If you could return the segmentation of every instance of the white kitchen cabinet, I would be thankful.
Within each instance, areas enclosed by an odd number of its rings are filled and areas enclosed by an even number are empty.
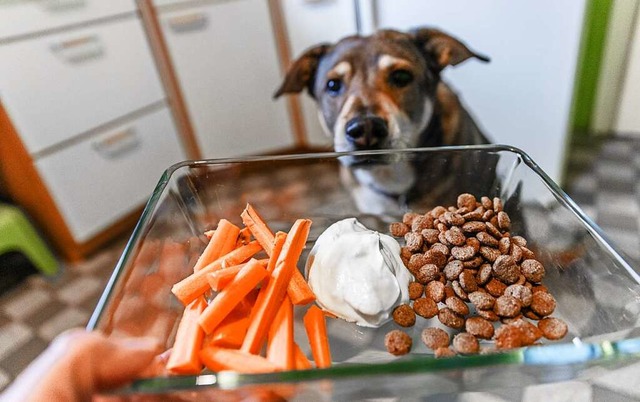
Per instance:
[[[74,238],[81,242],[86,241],[144,203],[149,197],[164,170],[173,164],[183,160],[183,154],[170,113],[164,106],[139,118],[106,130],[60,151],[42,158],[36,162],[37,169],[44,180],[63,215]]]
[[[356,18],[356,11],[353,0],[285,0],[281,2],[293,60],[302,54],[306,49],[323,42],[334,43],[343,37],[357,33]],[[331,144],[331,139],[323,130],[319,121],[316,103],[304,92],[300,97],[302,101],[302,106],[307,138],[310,144],[321,146]]]
[[[494,142],[512,145],[524,149],[555,181],[560,178],[563,165],[565,145],[569,123],[576,67],[578,58],[585,0],[565,1],[536,1],[488,0],[484,1],[456,0],[444,1],[432,0],[378,0],[376,13],[380,28],[391,27],[403,29],[424,25],[437,27],[461,39],[472,48],[491,57],[489,65],[473,61],[446,70],[444,77],[460,95],[483,130]]]
[[[22,139],[30,153],[34,154],[100,125],[161,100],[165,97],[140,20],[132,17],[55,34],[36,37],[0,45],[0,96],[7,111],[18,128]]]
[[[230,0],[218,2],[203,2],[196,6],[158,8],[160,23],[202,155],[206,158],[226,157],[271,152],[295,145],[285,102],[272,101],[272,96],[280,80],[279,61],[267,2],[263,0]]]

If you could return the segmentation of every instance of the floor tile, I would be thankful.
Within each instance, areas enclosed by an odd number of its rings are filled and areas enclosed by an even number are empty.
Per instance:
[[[34,335],[33,329],[21,323],[16,322],[12,322],[0,328],[0,361],[8,355],[28,342]]]
[[[592,381],[592,383],[601,387],[607,389],[623,394],[630,397],[640,399],[640,363],[636,363],[620,369],[615,370],[603,376]]]
[[[88,276],[76,278],[73,282],[69,283],[57,292],[57,298],[71,305],[79,305],[84,301],[100,292],[104,288],[104,284],[99,279]]]
[[[75,307],[71,307],[60,312],[55,316],[43,323],[41,327],[38,330],[38,335],[45,340],[50,341],[58,335],[68,329],[85,326],[90,316],[90,312]]]
[[[30,289],[26,289],[13,297],[5,303],[3,304],[2,309],[4,313],[16,320],[23,320],[47,304],[51,298],[51,293],[45,289],[37,288]]]
[[[592,394],[591,385],[585,382],[577,381],[565,381],[554,383],[530,386],[525,389],[523,396],[523,402],[538,402],[542,401],[555,402],[592,402]]]
[[[41,354],[43,350],[47,347],[48,343],[40,338],[34,337],[17,350],[10,354],[0,361],[0,365],[4,371],[14,378],[39,355]]]

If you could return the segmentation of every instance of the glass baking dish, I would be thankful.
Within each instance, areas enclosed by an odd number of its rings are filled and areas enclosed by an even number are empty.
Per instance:
[[[206,244],[205,231],[213,228],[221,217],[241,225],[240,214],[249,201],[267,221],[273,231],[289,229],[295,219],[303,217],[314,221],[305,251],[309,252],[316,238],[332,223],[347,217],[355,217],[370,228],[387,234],[389,222],[400,220],[405,211],[425,212],[436,205],[454,205],[459,192],[501,197],[512,222],[511,234],[524,236],[547,271],[544,283],[558,300],[555,315],[568,323],[569,333],[562,341],[546,342],[542,345],[493,353],[437,359],[420,341],[420,330],[428,325],[440,325],[438,321],[420,319],[408,332],[414,340],[413,352],[402,357],[391,356],[384,348],[383,335],[397,327],[392,321],[377,329],[365,328],[337,319],[327,322],[334,364],[330,369],[248,375],[226,372],[177,377],[152,377],[138,380],[119,393],[149,393],[163,396],[159,400],[241,399],[245,396],[345,400],[392,397],[418,398],[438,393],[524,385],[586,376],[594,365],[609,367],[628,364],[640,358],[640,277],[609,243],[603,233],[547,175],[523,152],[512,147],[491,145],[419,149],[325,153],[182,162],[167,169],[157,185],[88,324],[88,329],[101,331],[111,336],[155,336],[169,349],[183,308],[170,292],[171,285],[191,273],[193,264]],[[339,160],[353,162],[356,169],[390,166],[418,167],[411,186],[385,204],[354,199],[356,184],[343,179],[347,171]],[[296,339],[306,353],[310,353],[301,324],[296,326]],[[298,268],[304,268],[304,254]],[[295,317],[301,321],[301,309]]]

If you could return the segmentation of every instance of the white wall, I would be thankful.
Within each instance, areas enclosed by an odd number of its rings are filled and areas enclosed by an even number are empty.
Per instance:
[[[585,4],[585,0],[558,1],[468,0],[377,0],[379,27],[394,27],[404,29],[422,25],[432,25],[459,37],[473,49],[490,56],[492,60],[489,64],[471,61],[445,72],[444,77],[459,93],[481,127],[494,142],[512,145],[524,149],[555,180],[559,179],[562,172],[565,144],[569,123],[574,82]]]
[[[615,128],[617,132],[640,137],[640,9],[636,12],[635,31],[633,36],[631,49],[628,58],[628,63],[625,76],[624,81]]]

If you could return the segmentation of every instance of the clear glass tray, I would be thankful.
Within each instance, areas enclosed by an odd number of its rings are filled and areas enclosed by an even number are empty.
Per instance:
[[[524,152],[507,146],[468,146],[431,149],[357,152],[346,154],[328,153],[185,162],[170,167],[160,179],[87,327],[114,336],[155,336],[169,349],[183,308],[170,292],[171,285],[192,272],[192,266],[207,242],[203,234],[223,217],[241,225],[240,214],[248,201],[256,208],[274,230],[288,230],[296,218],[310,218],[313,222],[306,253],[327,226],[345,217],[356,217],[369,228],[388,233],[388,223],[401,219],[403,211],[425,212],[435,205],[454,205],[459,192],[502,197],[512,221],[512,234],[524,236],[548,272],[543,282],[557,299],[556,316],[568,322],[569,334],[561,341],[497,353],[437,359],[419,340],[422,327],[439,324],[438,320],[420,320],[409,332],[415,342],[411,354],[397,358],[385,352],[383,337],[395,324],[391,322],[378,329],[363,328],[340,320],[327,320],[334,365],[330,369],[248,375],[227,372],[188,377],[157,377],[138,380],[120,393],[149,393],[163,396],[158,400],[200,400],[205,397],[234,399],[249,396],[278,396],[288,399],[319,398],[337,400],[395,397],[415,398],[446,392],[517,386],[586,376],[593,365],[620,366],[640,359],[640,277],[608,242],[602,232]],[[360,210],[353,199],[353,185],[342,184],[339,158],[352,157],[361,166],[382,166],[389,163],[420,166],[413,190],[376,213]],[[296,326],[296,338],[305,352],[309,351],[302,325]]]

